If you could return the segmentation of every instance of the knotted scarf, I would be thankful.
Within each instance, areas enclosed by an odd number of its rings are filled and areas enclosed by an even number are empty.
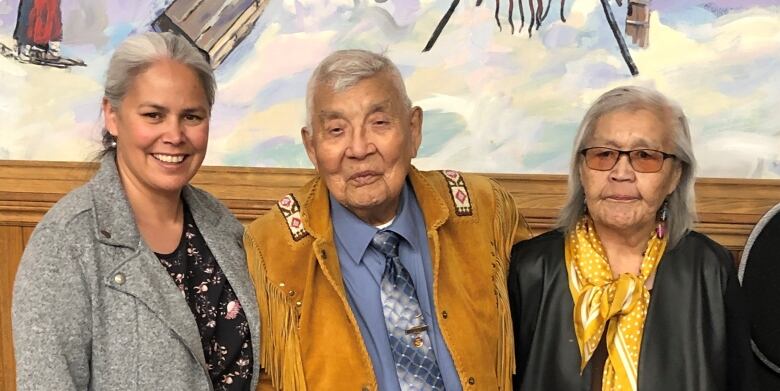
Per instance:
[[[646,279],[654,274],[667,243],[667,238],[660,239],[654,231],[648,242],[639,274],[626,273],[614,278],[604,250],[589,216],[585,215],[577,224],[575,230],[569,233],[565,245],[565,260],[569,278],[569,285],[574,301],[574,326],[581,355],[581,371],[584,369],[600,342],[605,328],[607,332],[605,340],[608,354],[604,367],[601,390],[637,390],[637,369],[643,330],[651,293],[645,286]]]

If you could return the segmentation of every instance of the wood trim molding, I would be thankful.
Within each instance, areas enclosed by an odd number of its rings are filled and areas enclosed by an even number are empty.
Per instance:
[[[86,182],[95,172],[98,164],[25,161],[0,161],[0,250],[4,255],[0,268],[0,356],[0,390],[15,390],[13,352],[10,322],[12,282],[24,247],[36,224],[51,207],[65,194]],[[780,200],[780,180],[700,179],[696,185],[697,203],[700,219],[697,229],[726,246],[737,261],[751,228],[763,214]],[[254,168],[203,167],[193,180],[193,184],[210,192],[223,201],[242,222],[247,223],[266,212],[285,194],[301,186],[315,175],[314,170]],[[521,212],[537,234],[552,228],[558,211],[565,199],[567,185],[565,175],[533,175],[487,174],[509,190]]]
[[[0,225],[33,227],[49,208],[65,194],[88,180],[97,168],[97,163],[22,161],[1,161],[0,166]],[[697,181],[696,187],[699,216],[698,230],[710,236],[733,251],[740,251],[752,227],[763,214],[780,200],[780,180],[702,178]],[[302,185],[316,174],[311,169],[248,168],[238,167],[203,167],[193,180],[193,184],[210,192],[223,201],[242,222],[246,223],[267,212],[281,196]],[[566,198],[566,176],[534,174],[485,174],[506,187],[512,194],[519,209],[537,234],[553,227],[557,213]]]

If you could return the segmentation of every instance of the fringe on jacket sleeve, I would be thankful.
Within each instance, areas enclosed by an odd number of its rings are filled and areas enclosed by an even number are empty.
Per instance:
[[[261,253],[258,249],[251,235],[247,232],[244,236],[245,246],[249,271],[254,281],[257,297],[261,321],[260,340],[260,365],[270,377],[274,388],[279,390],[300,391],[306,390],[300,347],[300,341],[298,329],[298,316],[294,305],[287,294],[267,278],[267,270]]]
[[[493,183],[496,206],[496,215],[494,221],[494,239],[493,243],[494,259],[494,288],[497,296],[499,324],[499,341],[497,363],[497,374],[500,390],[505,391],[512,389],[512,376],[515,372],[515,364],[514,339],[511,315],[509,305],[507,278],[511,248],[514,242],[518,223],[518,212],[511,195],[497,184]]]

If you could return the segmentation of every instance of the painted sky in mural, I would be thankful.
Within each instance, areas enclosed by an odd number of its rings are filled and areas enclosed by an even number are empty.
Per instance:
[[[223,60],[216,71],[219,85],[206,164],[278,167],[310,167],[298,135],[304,120],[305,82],[317,62],[331,51],[344,48],[362,48],[383,52],[397,63],[405,78],[411,99],[425,111],[423,144],[415,164],[423,168],[450,168],[477,172],[564,173],[567,167],[573,134],[588,105],[605,90],[625,83],[653,87],[676,99],[689,114],[701,176],[753,178],[780,178],[780,44],[780,7],[775,0],[652,0],[648,48],[627,45],[640,76],[632,77],[619,51],[599,0],[566,0],[564,24],[558,17],[560,2],[554,1],[548,17],[532,37],[508,29],[508,2],[503,0],[498,14],[503,28],[496,26],[494,1],[460,1],[430,52],[421,52],[453,1],[447,0],[270,0],[248,36]],[[0,159],[89,160],[99,148],[99,105],[105,68],[113,48],[131,33],[148,30],[155,19],[171,4],[172,0],[61,0],[62,30],[61,56],[87,64],[63,69],[0,58]],[[0,0],[0,43],[12,48],[20,0]],[[623,28],[626,17],[626,0],[622,6],[610,1],[618,25]],[[513,21],[519,27],[519,12],[515,6]]]

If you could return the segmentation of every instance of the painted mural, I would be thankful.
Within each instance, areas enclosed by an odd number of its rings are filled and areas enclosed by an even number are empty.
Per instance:
[[[274,167],[310,167],[298,135],[305,118],[305,82],[318,61],[335,49],[362,48],[385,53],[401,68],[412,101],[424,109],[424,140],[415,163],[419,168],[448,168],[480,172],[531,173],[565,173],[577,124],[590,103],[605,90],[625,83],[653,87],[679,101],[690,118],[701,177],[780,178],[780,4],[775,0],[233,0],[0,0],[0,159],[83,161],[91,159],[99,148],[101,87],[110,52],[128,35],[142,31],[170,31],[184,35],[210,56],[220,86],[213,114],[207,164]]]

